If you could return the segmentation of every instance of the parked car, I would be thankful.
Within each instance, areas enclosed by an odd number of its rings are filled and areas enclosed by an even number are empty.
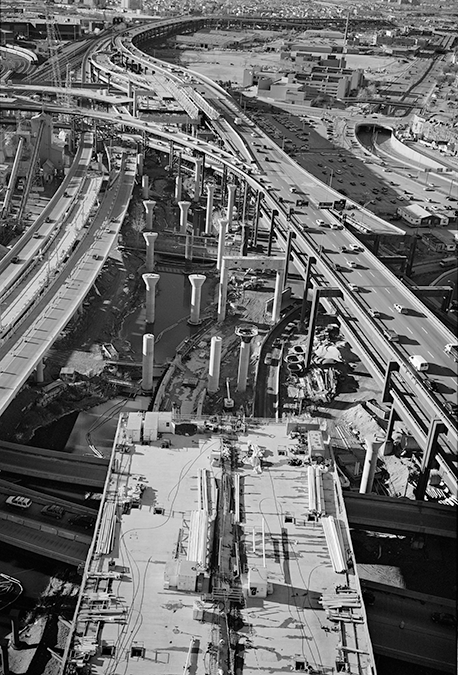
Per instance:
[[[32,504],[32,499],[22,496],[11,496],[7,498],[5,503],[10,506],[13,506],[22,509],[29,509]]]

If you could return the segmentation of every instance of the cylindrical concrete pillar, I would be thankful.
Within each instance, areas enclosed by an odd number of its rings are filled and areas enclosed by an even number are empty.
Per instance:
[[[206,275],[197,274],[193,274],[188,276],[190,282],[192,287],[191,302],[191,312],[190,317],[187,322],[192,325],[197,325],[201,323],[200,315],[201,297],[201,292],[202,286],[206,279]]]
[[[207,184],[206,188],[207,190],[206,220],[205,231],[205,235],[211,235],[213,232],[213,205],[215,186],[214,184]]]
[[[44,362],[42,358],[37,364],[36,369],[36,382],[40,384],[44,382]]]
[[[186,233],[187,221],[188,217],[188,213],[191,203],[187,201],[179,201],[178,204],[180,211],[180,233]]]
[[[208,384],[207,389],[209,393],[216,393],[219,388],[220,366],[221,362],[222,340],[222,336],[213,336],[211,339],[210,356],[208,380]]]
[[[149,196],[149,178],[147,175],[143,175],[142,178],[142,199],[147,200]]]
[[[143,337],[142,362],[142,381],[141,388],[145,391],[151,391],[153,387],[154,359],[154,334],[145,334]]]
[[[221,270],[222,262],[228,225],[228,221],[223,219],[218,220],[219,228],[218,246],[217,253],[217,264],[216,266],[218,270]]]
[[[376,443],[370,439],[366,439],[366,452],[364,465],[359,492],[362,494],[366,494],[371,493],[377,464],[378,451]]]
[[[147,273],[142,275],[142,277],[146,286],[146,298],[145,302],[146,314],[146,323],[154,323],[155,319],[155,304],[156,286],[160,276],[156,274]]]
[[[181,175],[178,175],[175,179],[175,192],[174,194],[175,200],[179,201],[181,200],[182,190],[182,179]]]
[[[279,322],[280,317],[282,302],[283,283],[284,275],[284,270],[277,270],[276,277],[274,295],[272,311],[272,324],[274,325]]]
[[[153,221],[154,209],[157,201],[149,200],[144,200],[143,203],[146,213],[146,226],[147,230],[151,231],[153,227]]]
[[[144,164],[144,159],[143,154],[139,153],[137,155],[137,171],[140,176],[143,176]]]
[[[229,226],[232,224],[233,218],[233,214],[235,198],[236,191],[237,187],[233,184],[229,184],[227,187],[228,191],[228,195],[227,214],[226,216]]]
[[[1,672],[5,675],[10,675],[9,658],[8,648],[9,646],[8,640],[3,637],[0,641],[1,662],[2,668]]]
[[[200,197],[203,165],[203,160],[204,159],[200,158],[196,160],[195,164],[194,187],[194,191],[193,200],[198,201]]]
[[[145,265],[147,273],[153,272],[154,268],[154,247],[155,241],[159,235],[156,233],[149,232],[147,233],[142,233],[146,243],[146,260]]]
[[[193,257],[194,232],[191,233],[189,232],[186,233],[185,244],[185,260],[190,261],[192,261]]]
[[[246,339],[242,339],[240,346],[240,350],[238,370],[237,387],[237,392],[245,392],[247,383],[248,371],[250,359],[251,349],[251,338],[248,342]]]
[[[20,612],[17,608],[10,611],[11,627],[11,635],[10,642],[11,646],[15,649],[19,649],[20,645],[20,629],[19,620]]]

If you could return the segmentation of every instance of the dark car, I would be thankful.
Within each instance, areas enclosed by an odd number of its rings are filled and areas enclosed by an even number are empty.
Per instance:
[[[424,384],[427,389],[433,392],[437,392],[438,390],[438,386],[436,381],[428,379],[425,379]]]
[[[97,517],[86,514],[81,514],[73,517],[68,521],[72,525],[76,525],[85,529],[91,529],[95,526],[96,518]]]
[[[41,513],[46,516],[59,520],[64,516],[65,512],[64,508],[62,506],[55,504],[50,504],[41,509]]]
[[[456,616],[450,613],[442,613],[436,612],[431,614],[431,620],[436,623],[446,626],[452,627],[456,626]]]

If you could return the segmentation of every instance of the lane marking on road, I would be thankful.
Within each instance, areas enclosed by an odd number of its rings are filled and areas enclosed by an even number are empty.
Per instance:
[[[414,333],[413,332],[410,328],[406,327],[406,328],[410,333]]]
[[[429,350],[428,353],[433,359],[434,357],[434,356]]]
[[[389,295],[390,294],[390,290],[388,289],[386,289],[386,291]]]
[[[424,327],[422,327],[422,330],[427,333],[429,331]]]

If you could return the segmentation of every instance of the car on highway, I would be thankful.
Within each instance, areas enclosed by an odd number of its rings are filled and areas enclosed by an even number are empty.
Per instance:
[[[436,381],[427,378],[424,380],[424,384],[425,388],[432,392],[437,392],[438,390],[438,385]]]
[[[455,362],[458,362],[458,344],[450,343],[444,346],[444,353],[450,356],[454,359]]]
[[[380,318],[381,314],[378,310],[371,308],[370,307],[369,312],[370,316],[373,318]]]
[[[357,284],[353,283],[349,283],[349,289],[356,292],[357,291],[359,290],[359,286]]]
[[[350,244],[349,249],[355,252],[360,252],[364,251],[364,248],[361,246],[357,244]]]
[[[347,246],[344,245],[340,247],[340,252],[345,253],[349,251],[349,250]]]
[[[55,504],[47,505],[41,509],[41,513],[46,516],[59,520],[64,516],[65,512],[64,508],[62,506]]]
[[[408,314],[409,311],[408,308],[398,303],[395,303],[394,305],[394,309],[399,313],[404,314]]]
[[[330,225],[330,229],[338,230],[343,229],[343,226],[339,223],[331,222]]]
[[[346,260],[346,265],[353,269],[354,269],[358,267],[358,265],[355,261],[351,260]]]
[[[21,261],[19,257],[20,256],[15,256],[11,261],[11,263],[16,264],[20,263]]]
[[[444,403],[444,406],[445,410],[452,416],[456,418],[458,415],[458,404],[454,402],[448,401]]]
[[[32,499],[22,496],[11,496],[6,499],[5,503],[9,506],[11,506],[22,509],[29,509],[32,504]]]
[[[454,614],[450,613],[435,612],[431,614],[431,620],[436,623],[446,626],[455,627],[457,623],[456,617]]]
[[[74,516],[69,519],[69,524],[78,526],[84,529],[92,529],[94,526],[96,521],[96,517],[88,514],[79,514]]]
[[[325,222],[323,219],[317,219],[316,222],[317,225],[320,226],[325,226],[326,223]]]
[[[294,186],[293,186],[289,188],[289,192],[291,193],[295,193],[297,192],[297,188]]]

